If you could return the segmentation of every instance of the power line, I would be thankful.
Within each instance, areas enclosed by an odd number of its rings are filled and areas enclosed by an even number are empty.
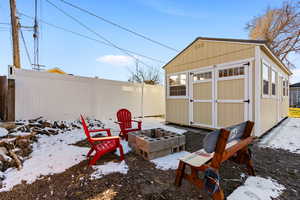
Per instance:
[[[144,62],[140,60],[126,51],[122,48],[118,46],[95,31],[87,26],[76,18],[67,13],[62,9],[60,8],[56,5],[50,1],[48,0],[45,1],[48,3],[58,10],[66,16],[70,18],[77,23],[89,31],[93,33],[108,43],[113,47],[119,50],[127,55],[131,57],[135,60],[137,60],[144,65],[150,68],[152,68],[153,67]]]
[[[55,25],[44,20],[40,19],[39,21],[42,23],[60,30],[71,33],[72,34],[79,36],[83,38],[89,39],[89,40],[97,42],[105,45],[110,47],[114,47],[109,44],[105,42],[80,33],[70,30],[60,26]],[[141,54],[131,50],[125,49],[123,49],[123,50],[141,57],[157,62],[161,63],[165,63],[166,62],[152,57]],[[19,15],[32,19],[34,18],[30,16],[20,12],[19,13],[18,11]]]
[[[86,13],[99,19],[103,21],[121,29],[128,32],[133,34],[144,39],[161,46],[173,51],[178,52],[180,51],[176,49],[153,39],[152,39],[149,37],[139,33],[114,22],[105,18],[95,14],[85,9],[71,3],[67,1],[63,0],[61,0],[61,2],[70,6],[81,11]]]
[[[31,66],[32,66],[32,62],[30,56],[26,43],[23,33],[21,29],[19,29],[20,31],[21,36],[25,49],[28,60]]]

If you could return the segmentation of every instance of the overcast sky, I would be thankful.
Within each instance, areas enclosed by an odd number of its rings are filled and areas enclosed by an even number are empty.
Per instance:
[[[174,48],[181,50],[198,36],[211,37],[218,37],[247,39],[248,35],[244,25],[255,16],[261,14],[268,6],[275,7],[281,4],[281,0],[188,0],[184,1],[178,0],[112,0],[108,1],[102,0],[68,0],[75,4],[85,8],[97,14],[159,41]],[[41,23],[40,54],[40,64],[46,65],[46,68],[58,67],[70,74],[85,76],[98,77],[117,80],[128,80],[129,70],[135,68],[133,59],[119,50],[54,28]],[[177,54],[173,51],[162,47],[123,31],[96,18],[71,8],[57,0],[50,0],[69,13],[78,18],[85,24],[120,47],[166,62]],[[44,0],[40,0],[39,11],[39,17],[43,20],[62,27],[78,32],[96,39],[101,40],[98,36],[89,32],[59,12]],[[7,74],[7,65],[12,64],[12,52],[10,30],[8,25],[0,24],[0,74]],[[33,17],[34,12],[33,5],[34,0],[17,0],[17,10]],[[9,23],[9,9],[8,0],[0,0],[0,23]],[[32,60],[33,58],[33,43],[32,32],[24,30],[23,32]],[[20,40],[22,68],[31,69],[27,58],[22,40]],[[299,56],[292,57],[299,68],[294,70],[296,76],[292,77],[292,82],[300,81],[300,68]],[[32,26],[33,20],[20,16],[22,26]],[[138,57],[151,66],[159,67],[163,64]]]

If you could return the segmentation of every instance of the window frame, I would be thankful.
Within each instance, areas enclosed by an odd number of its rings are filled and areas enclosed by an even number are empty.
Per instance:
[[[277,71],[272,68],[271,69],[271,74],[269,71],[270,77],[271,75],[270,80],[270,86],[271,84],[270,91],[270,96],[275,97],[276,97],[278,92],[277,89],[278,85],[277,87],[277,77],[278,79]],[[275,77],[274,83],[275,85],[275,94],[273,94],[273,72]]]
[[[262,71],[261,76],[261,89],[262,97],[265,98],[270,98],[271,96],[271,86],[270,88],[271,82],[271,77],[270,73],[272,69],[270,64],[264,60],[262,62],[261,73]],[[264,67],[267,67],[268,71],[268,92],[266,95],[264,92],[264,80],[265,82],[264,75]]]
[[[198,71],[193,73],[192,78],[192,82],[195,83],[196,83],[211,82],[213,78],[213,71],[209,70],[210,71]],[[209,78],[202,80],[194,80],[194,77],[199,74],[207,74],[205,73],[210,73],[210,78]]]
[[[179,72],[175,73],[167,74],[166,78],[167,92],[167,98],[170,99],[186,99],[188,98],[189,90],[189,75],[188,77],[189,73],[187,72]],[[170,93],[170,89],[172,86],[170,85],[169,78],[172,76],[176,76],[174,75],[179,76],[183,74],[186,75],[186,79],[185,84],[180,84],[176,86],[185,85],[186,89],[186,94],[184,95],[171,96]]]
[[[282,96],[285,97],[289,97],[289,82],[288,78],[283,77],[282,81],[283,79],[282,85],[283,91],[281,92],[283,92]]]

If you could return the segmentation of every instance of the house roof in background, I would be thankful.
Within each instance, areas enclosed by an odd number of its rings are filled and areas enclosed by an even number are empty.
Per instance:
[[[296,83],[289,86],[291,87],[300,87],[300,82],[298,83]]]

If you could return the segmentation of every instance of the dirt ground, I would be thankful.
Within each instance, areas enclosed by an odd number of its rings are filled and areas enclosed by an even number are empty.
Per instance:
[[[84,161],[70,168],[62,173],[44,177],[29,185],[25,183],[15,186],[12,191],[0,193],[0,200],[28,200],[35,199],[60,200],[64,199],[71,200],[83,200],[134,199],[158,200],[187,199],[209,199],[208,195],[203,191],[198,189],[187,182],[183,180],[183,184],[180,188],[174,187],[175,170],[163,171],[155,168],[154,164],[141,158],[132,153],[125,155],[125,160],[129,168],[128,175],[117,173],[107,175],[100,179],[94,180],[89,179],[93,169],[87,166],[87,161]],[[271,177],[286,187],[283,194],[276,199],[280,200],[295,200],[299,199],[300,193],[300,155],[287,152],[287,151],[260,147],[255,143],[252,148],[253,152],[253,159],[257,175],[263,177]],[[241,174],[245,172],[244,168],[228,161],[223,164],[220,172],[221,180],[221,186],[227,196],[234,190],[244,182],[246,178],[241,178]],[[187,132],[187,151],[194,151],[201,148],[202,140],[204,136],[204,131],[197,132]],[[119,159],[113,154],[106,154],[97,164]],[[87,146],[85,141],[75,144],[81,146]]]

